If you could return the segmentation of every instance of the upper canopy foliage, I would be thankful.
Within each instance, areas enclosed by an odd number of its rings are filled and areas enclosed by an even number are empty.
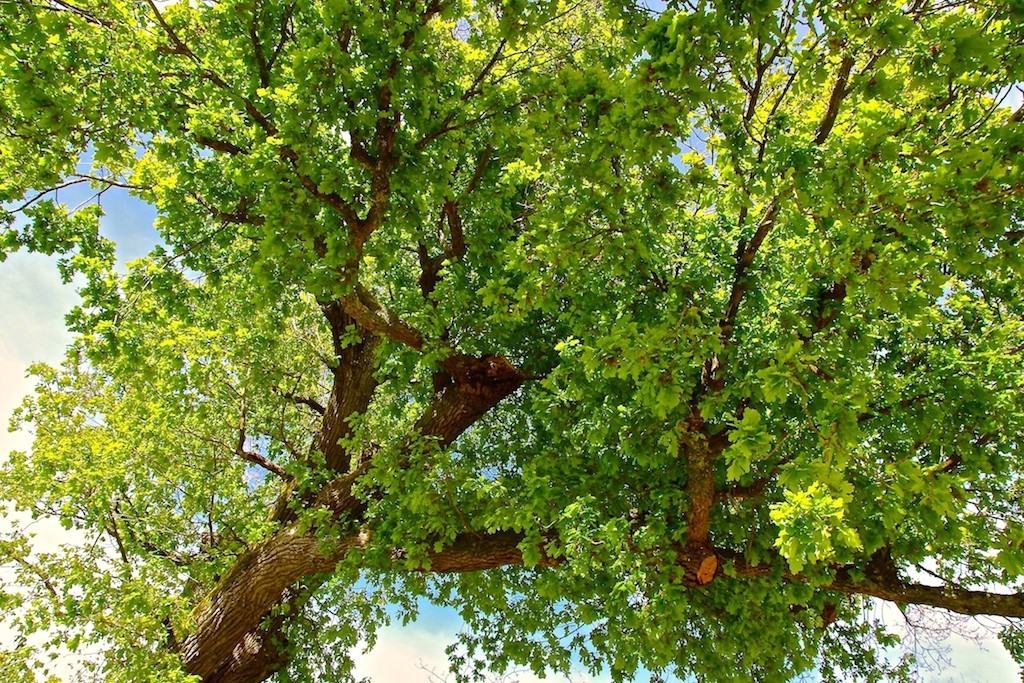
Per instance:
[[[905,668],[875,650],[892,639],[863,615],[865,596],[974,614],[1023,617],[1024,296],[1024,111],[1001,102],[1024,77],[1024,7],[1018,2],[677,2],[656,10],[613,2],[260,0],[159,3],[152,0],[14,0],[0,4],[0,185],[2,248],[61,253],[63,274],[81,284],[84,304],[69,319],[78,335],[62,368],[37,367],[38,389],[16,417],[36,432],[32,452],[12,454],[0,474],[0,489],[13,505],[78,530],[84,542],[47,555],[18,535],[2,540],[0,555],[18,574],[0,604],[20,632],[103,655],[94,663],[104,681],[329,681],[349,677],[347,650],[387,618],[387,603],[412,611],[419,597],[458,607],[471,628],[456,665],[566,670],[574,660],[627,679],[641,667],[711,680],[786,680],[803,671],[889,680]],[[52,191],[78,182],[124,188],[156,207],[163,245],[119,274],[94,207],[64,207]],[[0,670],[15,677],[28,646],[0,655]],[[1022,639],[1011,618],[1004,640],[1019,655]]]

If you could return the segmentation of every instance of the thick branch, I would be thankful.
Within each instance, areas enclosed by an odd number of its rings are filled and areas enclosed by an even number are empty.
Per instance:
[[[433,402],[416,423],[415,430],[419,435],[436,440],[439,447],[446,448],[467,428],[520,386],[526,377],[504,357],[492,355],[479,358],[465,355],[454,355],[441,362],[442,368],[452,377],[452,383],[436,394]]]
[[[352,455],[341,443],[352,434],[354,417],[365,412],[377,386],[376,373],[376,351],[380,340],[372,334],[361,334],[357,343],[346,345],[343,339],[351,326],[355,325],[355,320],[346,313],[339,301],[333,301],[321,307],[331,329],[334,351],[338,363],[335,369],[331,393],[326,406],[320,411],[323,416],[320,427],[314,439],[314,448],[324,454],[326,467],[335,472],[344,472],[349,469]]]
[[[283,633],[269,629],[261,628],[246,634],[232,652],[230,658],[215,672],[203,679],[203,683],[261,683],[283,667],[287,662],[287,655],[279,646],[278,639],[283,638]]]
[[[874,597],[900,604],[910,604],[944,609],[964,615],[987,615],[1007,617],[1024,617],[1024,593],[998,594],[951,585],[931,586],[905,581],[900,578],[894,562],[888,555],[879,553],[863,567],[849,566],[838,568],[831,582],[820,587],[827,590],[853,595]],[[734,576],[740,579],[772,577],[776,570],[771,563],[752,565],[740,553],[718,550],[725,568],[719,573],[723,576]],[[782,576],[787,582],[806,583],[806,577],[785,571]],[[855,578],[856,573],[864,578]]]
[[[693,579],[699,586],[708,583],[715,577],[718,566],[718,559],[712,547],[710,536],[710,515],[715,502],[714,465],[724,445],[721,440],[706,437],[703,419],[695,411],[687,422],[685,435],[680,439],[680,451],[686,460],[687,474],[686,492],[688,497],[686,514],[687,530],[683,556],[691,559],[686,568],[692,571]]]
[[[359,542],[357,537],[338,541],[329,555],[322,552],[322,542],[313,535],[301,532],[295,524],[244,553],[210,596],[196,608],[196,630],[183,642],[181,654],[187,671],[202,678],[205,683],[212,683],[239,646],[245,647],[244,640],[247,634],[257,629],[265,614],[280,600],[287,588],[305,576],[332,570],[340,558]]]
[[[948,585],[934,586],[905,582],[894,576],[869,576],[862,580],[853,579],[847,570],[837,574],[836,579],[829,585],[829,589],[848,594],[870,596],[901,604],[911,604],[945,609],[957,613],[970,616],[983,615],[992,615],[1006,617],[1024,617],[1024,593],[1001,594],[972,590]]]
[[[842,60],[837,77],[830,96],[826,111],[820,124],[814,142],[819,145],[825,142],[833,128],[839,113],[841,103],[849,91],[849,78],[855,61],[852,56],[847,55]]]
[[[203,677],[203,683],[260,683],[286,664],[286,656],[280,647],[284,619],[280,613],[274,614],[274,606],[289,600],[289,594],[296,592],[285,588],[282,599],[266,607],[264,618],[256,621],[253,629],[240,635],[238,642],[219,666]],[[433,550],[428,553],[428,571],[439,573],[460,573],[523,565],[524,557],[519,545],[524,539],[523,535],[515,532],[501,531],[491,534],[463,533],[439,551]],[[356,532],[337,546],[347,552],[368,542],[370,535],[364,532]],[[554,566],[563,560],[549,557],[542,548],[538,567]],[[323,561],[333,566],[344,556],[342,552]],[[401,557],[400,549],[396,549],[394,557]],[[197,665],[202,659],[196,658]]]
[[[297,610],[301,602],[308,597],[309,590],[303,586],[296,590],[287,590],[281,599],[264,618],[256,629],[244,635],[229,657],[216,672],[206,678],[203,683],[261,683],[286,665],[288,660],[288,644],[284,631],[289,615]]]

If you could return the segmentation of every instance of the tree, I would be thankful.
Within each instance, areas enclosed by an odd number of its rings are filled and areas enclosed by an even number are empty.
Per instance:
[[[17,0],[0,4],[0,176],[5,248],[60,254],[63,275],[80,283],[84,302],[68,320],[77,335],[61,368],[37,366],[38,387],[16,418],[36,431],[32,452],[11,454],[0,480],[7,501],[79,531],[87,541],[51,556],[12,536],[1,547],[22,588],[3,593],[5,612],[21,632],[103,655],[95,663],[105,681],[343,681],[352,668],[345,652],[387,618],[386,604],[411,612],[420,598],[458,607],[470,628],[455,666],[567,670],[573,657],[627,679],[641,667],[713,680],[785,680],[816,666],[824,676],[895,677],[902,669],[875,649],[892,637],[858,615],[867,598],[1008,618],[1003,640],[1020,656],[1024,561],[1021,437],[1024,432],[1024,260],[1024,109],[1000,104],[1024,76],[1024,11],[1018,2],[671,2],[662,10],[615,2],[269,0],[160,3],[150,0]],[[98,227],[99,205],[64,207],[53,191],[74,184],[124,188],[157,207],[162,246],[121,273]]]

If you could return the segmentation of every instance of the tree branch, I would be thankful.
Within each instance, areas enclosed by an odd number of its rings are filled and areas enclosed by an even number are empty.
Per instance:
[[[727,346],[735,327],[737,315],[745,293],[749,289],[748,272],[764,240],[775,225],[780,208],[780,192],[769,203],[753,235],[748,242],[741,239],[737,246],[734,275],[726,308],[719,325],[722,347]],[[814,141],[817,146],[823,144],[834,127],[842,101],[850,91],[849,78],[855,61],[848,55],[843,58],[822,120],[819,125]],[[724,385],[724,369],[718,356],[706,359],[702,373],[702,383],[696,388],[691,404],[695,405],[700,396],[708,391],[719,391]]]
[[[424,339],[420,332],[383,306],[365,287],[357,283],[353,292],[340,299],[345,312],[360,326],[374,333],[387,337],[419,351],[423,351]]]
[[[193,134],[193,139],[199,144],[212,150],[234,155],[248,154],[248,150],[229,142],[198,134]]]
[[[280,477],[286,481],[291,480],[293,477],[277,464],[271,461],[261,454],[244,449],[241,444],[244,443],[244,434],[240,439],[240,444],[232,446],[216,438],[205,436],[190,430],[185,430],[194,437],[202,441],[222,448],[225,450],[238,456],[244,460]]]
[[[108,20],[99,17],[82,8],[75,5],[64,0],[50,0],[54,5],[34,5],[33,7],[39,9],[56,12],[66,12],[79,17],[89,23],[109,29],[113,29],[117,26]]]
[[[146,0],[162,30],[171,41],[174,47],[173,53],[185,56],[200,68],[200,76],[212,83],[231,97],[241,103],[243,107],[252,120],[270,137],[277,135],[278,131],[270,121],[255,105],[249,98],[239,94],[215,72],[203,66],[203,62],[179,36],[175,30],[169,25],[160,11],[154,0]]]
[[[846,55],[841,62],[838,74],[832,90],[826,110],[814,140],[815,144],[822,145],[828,137],[834,126],[843,100],[849,92],[849,77],[855,62],[852,56]]]
[[[271,391],[299,405],[305,405],[321,416],[325,415],[326,408],[320,403],[314,399],[297,395],[292,392],[283,390],[278,387],[271,387]]]
[[[344,472],[349,471],[353,455],[342,443],[352,435],[354,427],[352,421],[356,416],[365,413],[377,387],[376,370],[376,352],[380,340],[372,334],[359,334],[354,343],[348,339],[350,328],[358,323],[349,315],[340,300],[321,304],[321,310],[329,325],[335,357],[338,364],[334,368],[331,392],[326,406],[321,410],[322,420],[313,441],[313,447],[324,455],[326,467],[331,471]]]
[[[258,33],[259,5],[259,0],[253,0],[252,16],[248,26],[248,33],[253,49],[253,55],[256,62],[261,87],[266,89],[269,85],[270,79],[270,68],[264,52],[262,42],[259,37]]]

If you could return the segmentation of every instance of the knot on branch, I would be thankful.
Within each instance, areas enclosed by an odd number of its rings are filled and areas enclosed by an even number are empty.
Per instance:
[[[719,560],[711,543],[706,541],[689,542],[684,546],[682,554],[678,561],[684,570],[683,582],[688,585],[696,587],[707,585],[715,578],[719,567]]]
[[[435,396],[433,403],[416,424],[416,431],[424,437],[435,438],[440,447],[446,447],[460,434],[493,407],[516,390],[525,380],[523,373],[502,356],[488,355],[477,357],[457,353],[440,362],[442,372],[436,373],[434,379]]]
[[[463,393],[485,399],[495,396],[504,397],[521,385],[525,378],[521,371],[505,358],[497,355],[487,355],[476,357],[463,354],[457,354],[442,361],[441,365],[451,378],[451,382]]]

